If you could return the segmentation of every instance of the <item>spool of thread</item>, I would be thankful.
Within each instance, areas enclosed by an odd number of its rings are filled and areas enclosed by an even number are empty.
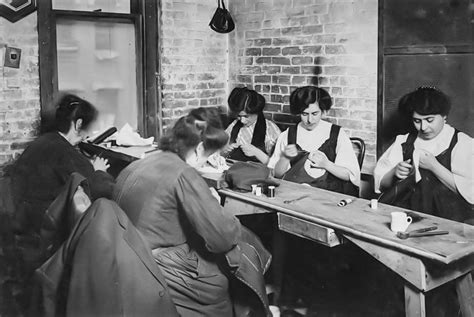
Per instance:
[[[337,205],[341,207],[346,206],[348,204],[349,204],[353,202],[353,199],[349,198],[348,198],[341,200]]]
[[[258,185],[255,184],[251,185],[252,190],[252,194],[256,195],[256,190],[257,186]]]
[[[261,196],[262,194],[262,187],[258,186],[257,186],[255,190],[255,195],[257,196]]]
[[[371,209],[377,209],[378,207],[378,200],[376,199],[371,199],[370,204]]]
[[[270,198],[274,198],[275,196],[275,186],[268,186],[268,197]]]

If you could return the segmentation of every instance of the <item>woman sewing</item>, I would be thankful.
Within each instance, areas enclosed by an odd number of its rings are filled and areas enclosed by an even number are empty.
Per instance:
[[[172,298],[181,316],[232,316],[232,304],[228,280],[218,264],[219,257],[236,245],[241,236],[241,226],[236,217],[224,212],[216,197],[217,193],[211,191],[196,169],[205,163],[208,157],[226,145],[228,138],[218,119],[213,119],[211,115],[201,113],[198,118],[193,115],[184,116],[177,121],[171,132],[160,141],[161,151],[129,165],[117,178],[117,185],[114,197],[141,233],[152,250],[153,255],[168,284]]]
[[[97,117],[97,110],[88,102],[74,95],[68,94],[61,98],[57,107],[55,115],[55,131],[46,133],[42,135],[31,143],[14,163],[8,172],[12,179],[13,192],[17,208],[15,218],[16,229],[18,233],[35,235],[39,233],[43,215],[47,208],[60,192],[72,173],[76,172],[87,178],[92,200],[99,197],[111,197],[114,180],[106,171],[109,165],[107,160],[99,157],[90,160],[78,151],[76,146],[87,137],[91,125]]]
[[[395,142],[390,146],[377,163],[374,173],[375,192],[382,192],[381,201],[402,207],[462,222],[474,219],[473,207],[474,199],[474,174],[473,170],[474,150],[473,138],[459,131],[446,123],[451,106],[449,99],[442,91],[432,87],[421,87],[409,93],[400,99],[398,111],[407,119],[412,122],[415,130],[407,134],[397,136]]]
[[[265,98],[255,91],[244,87],[242,88],[237,87],[233,89],[228,99],[229,110],[238,117],[232,122],[226,130],[230,137],[229,144],[221,154],[227,158],[242,161],[253,161],[267,164],[280,132],[279,128],[272,121],[265,119],[263,112],[265,105]]]
[[[300,117],[301,121],[296,125],[289,128],[280,135],[277,141],[274,154],[269,161],[268,166],[274,169],[274,176],[299,183],[306,183],[316,187],[357,196],[360,179],[360,169],[350,139],[341,128],[322,119],[332,105],[331,97],[324,89],[311,86],[306,86],[297,89],[290,95],[290,109],[291,113]]]
[[[86,178],[86,186],[89,190],[91,200],[101,197],[111,197],[114,183],[114,178],[105,172],[109,166],[107,160],[99,157],[89,160],[75,146],[87,136],[89,128],[97,116],[97,110],[89,102],[73,95],[69,94],[61,97],[55,113],[55,130],[44,134],[33,140],[7,171],[12,181],[12,192],[16,210],[14,216],[14,229],[18,246],[22,255],[21,275],[23,279],[25,295],[19,299],[26,302],[21,306],[27,307],[31,288],[29,277],[32,272],[45,260],[40,252],[40,233],[44,214],[47,209],[63,189],[73,172],[79,173]]]

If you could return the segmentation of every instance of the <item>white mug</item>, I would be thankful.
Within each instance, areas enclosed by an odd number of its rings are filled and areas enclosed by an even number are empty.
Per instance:
[[[391,223],[391,227],[390,227],[393,232],[404,232],[412,222],[412,218],[405,213],[406,212],[392,212],[391,214],[392,218]]]

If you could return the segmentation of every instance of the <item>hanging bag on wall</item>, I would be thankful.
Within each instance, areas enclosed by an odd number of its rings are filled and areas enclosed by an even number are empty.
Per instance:
[[[231,16],[229,12],[226,8],[224,2],[224,0],[218,0],[218,7],[215,12],[210,22],[209,26],[215,31],[219,33],[228,33],[232,31],[235,27],[235,25]],[[222,3],[222,8],[221,6]]]

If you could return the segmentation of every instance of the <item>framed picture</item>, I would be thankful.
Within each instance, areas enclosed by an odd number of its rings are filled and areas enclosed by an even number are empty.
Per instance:
[[[33,12],[36,10],[36,0],[0,0],[0,16],[6,19],[11,22],[15,22]]]

